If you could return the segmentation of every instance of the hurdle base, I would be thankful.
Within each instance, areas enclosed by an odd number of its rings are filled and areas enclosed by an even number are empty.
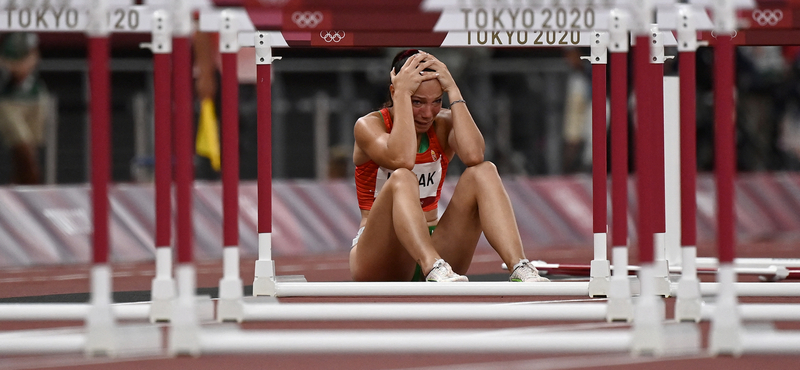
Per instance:
[[[593,298],[596,297],[607,297],[609,289],[610,267],[610,262],[607,260],[592,260],[590,266],[589,296]]]
[[[702,318],[702,311],[703,301],[700,292],[700,281],[695,277],[690,277],[684,276],[679,280],[677,288],[674,315],[676,321],[681,322],[691,321],[699,323]]]
[[[169,335],[168,351],[172,356],[179,355],[200,356],[200,346],[199,341],[200,329],[198,309],[203,304],[198,304],[198,297],[195,296],[196,284],[196,274],[194,266],[190,264],[181,264],[176,267],[176,274],[178,285],[178,295],[173,306],[172,318]],[[211,315],[213,319],[213,303]]]
[[[118,335],[110,304],[95,303],[91,306],[87,315],[86,324],[87,328],[85,354],[88,357],[112,357],[116,356],[118,344]]]
[[[667,298],[671,296],[671,282],[669,278],[669,268],[667,260],[657,260],[653,262],[653,274],[655,293],[656,295],[661,296]]]
[[[609,283],[609,291],[607,307],[606,320],[609,322],[620,322],[618,321],[630,322],[633,320],[634,308],[631,297],[632,293],[630,279],[627,277],[613,277]]]
[[[224,277],[220,280],[219,287],[219,299],[217,303],[217,321],[222,322],[229,321],[242,322],[242,309],[243,287],[242,281],[237,274],[233,277]]]
[[[276,294],[275,277],[275,264],[273,260],[257,260],[255,264],[255,270],[253,286],[253,296],[273,296]]]
[[[241,297],[237,299],[219,299],[217,302],[217,322],[234,322],[241,323],[243,319],[243,301]]]
[[[666,353],[666,346],[664,328],[662,324],[665,314],[665,309],[664,302],[654,296],[647,295],[640,296],[635,308],[635,315],[631,348],[632,355],[637,356],[643,355],[662,356]]]
[[[91,299],[90,306],[85,319],[87,331],[86,337],[85,354],[90,357],[97,356],[101,356],[110,357],[115,356],[118,345],[115,320],[111,305],[112,298],[111,289],[112,278],[110,266],[106,264],[95,264],[91,270]]]
[[[155,277],[152,282],[152,301],[150,309],[150,319],[151,323],[160,322],[167,322],[171,320],[172,307],[176,294],[176,288],[175,281],[171,277],[167,278],[163,278]]]
[[[149,319],[151,323],[165,322],[169,322],[171,320],[172,306],[174,300],[153,300],[151,303],[149,315]]]
[[[734,283],[736,280],[736,273],[732,264],[720,264],[718,272],[718,277],[720,290],[717,297],[716,306],[711,322],[709,337],[709,352],[715,355],[720,354],[727,354],[739,357],[743,353],[742,342],[742,326]]]
[[[151,286],[151,299],[150,322],[167,322],[170,320],[172,311],[172,302],[176,296],[177,288],[175,279],[172,276],[172,249],[169,247],[156,247],[156,276],[153,278]]]

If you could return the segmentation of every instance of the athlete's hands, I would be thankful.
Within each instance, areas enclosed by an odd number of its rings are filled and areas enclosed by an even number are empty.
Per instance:
[[[430,54],[426,54],[425,58],[425,62],[431,62],[430,66],[429,68],[435,71],[438,79],[442,87],[443,91],[451,93],[454,88],[456,88],[456,84],[453,78],[446,65],[434,56]],[[434,73],[432,72],[425,72],[428,73]]]
[[[424,72],[424,69],[429,68],[436,61],[432,59],[425,60],[431,55],[423,52],[420,52],[409,57],[399,71],[392,70],[390,73],[391,81],[394,88],[393,95],[409,97],[414,94],[420,84],[424,81],[435,79],[439,76],[437,72]]]

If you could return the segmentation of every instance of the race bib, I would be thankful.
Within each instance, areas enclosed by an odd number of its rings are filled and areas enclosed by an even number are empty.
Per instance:
[[[425,163],[415,164],[412,171],[416,176],[418,181],[420,194],[420,202],[423,208],[435,202],[438,189],[441,179],[442,166],[441,165],[441,156],[436,161]],[[375,198],[391,175],[393,171],[379,166],[376,181]]]

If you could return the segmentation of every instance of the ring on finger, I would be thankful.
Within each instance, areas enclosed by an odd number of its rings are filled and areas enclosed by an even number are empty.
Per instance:
[[[423,75],[423,71],[421,71],[418,73],[422,76]]]

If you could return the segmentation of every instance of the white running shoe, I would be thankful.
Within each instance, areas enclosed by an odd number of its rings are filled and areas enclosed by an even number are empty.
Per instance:
[[[426,277],[426,281],[431,282],[467,282],[468,280],[467,276],[460,275],[454,272],[449,264],[442,259],[437,259],[433,265],[433,267]]]
[[[508,281],[515,282],[549,282],[550,280],[544,277],[540,276],[537,269],[526,259],[522,259],[520,262],[515,265],[511,274]]]

